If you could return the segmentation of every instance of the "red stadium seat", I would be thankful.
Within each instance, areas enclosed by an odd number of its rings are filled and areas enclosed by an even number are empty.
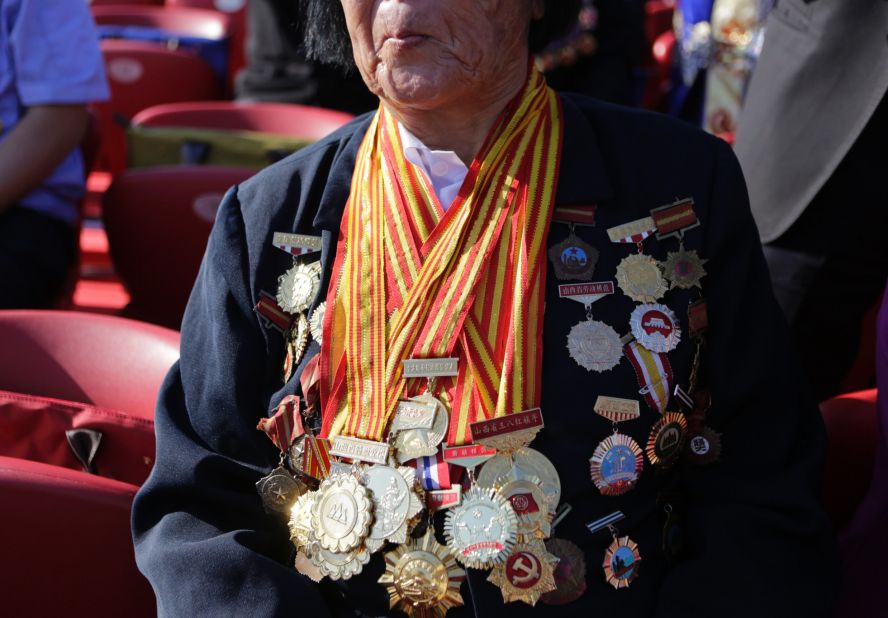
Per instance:
[[[162,5],[164,0],[87,0],[87,2],[91,7],[104,6],[140,5]]]
[[[876,406],[877,389],[872,389],[843,395],[821,402],[820,407],[828,437],[828,446],[824,478],[823,497],[824,503],[836,529],[841,531],[854,514],[870,486],[879,433],[879,424]]]
[[[182,7],[174,8],[159,6],[127,6],[119,3],[112,6],[96,6],[92,8],[93,17],[97,25],[124,25],[156,28],[179,34],[213,40],[222,40],[229,36],[232,21],[227,15],[214,11]]]
[[[183,127],[241,131],[253,131],[315,140],[323,137],[350,121],[352,116],[344,112],[294,104],[264,103],[243,103],[223,101],[202,101],[158,105],[142,111],[133,118],[133,124],[150,127]]]
[[[179,333],[152,325],[116,317],[67,311],[17,311],[0,311],[0,389],[10,391],[85,403],[118,410],[146,419],[153,419],[156,395],[160,385],[170,367],[178,358]]]
[[[137,486],[43,463],[0,456],[0,493],[3,497],[3,517],[4,543],[0,569],[3,575],[2,613],[6,616],[71,616],[147,618],[156,615],[155,599],[150,585],[136,568],[129,523],[132,500]]]
[[[116,178],[105,195],[103,215],[111,255],[118,274],[133,299],[123,313],[127,316],[179,329],[186,303],[198,271],[218,204],[227,189],[253,175],[255,170],[209,166],[165,166],[127,171]]]
[[[204,61],[188,52],[167,49],[152,43],[121,40],[106,40],[101,43],[111,90],[111,100],[94,106],[99,113],[103,143],[99,160],[113,173],[119,173],[126,166],[126,137],[120,121],[127,122],[138,112],[150,106],[178,101],[210,99],[220,95],[220,87],[217,77]]]
[[[228,79],[229,92],[233,92],[233,81],[238,71],[245,66],[245,45],[247,29],[247,0],[167,0],[166,5],[172,7],[190,7],[215,10],[231,16],[230,39],[230,53]]]

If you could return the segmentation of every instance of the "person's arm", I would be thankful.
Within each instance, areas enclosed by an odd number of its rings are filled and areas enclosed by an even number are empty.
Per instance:
[[[181,357],[162,387],[156,413],[157,454],[154,470],[134,500],[133,528],[137,562],[156,592],[160,616],[301,616],[322,617],[330,613],[318,587],[288,564],[292,549],[284,520],[264,514],[254,483],[277,462],[276,450],[256,425],[269,407],[267,352],[264,338],[253,310],[247,236],[236,191],[231,190],[222,202],[184,319],[181,343]]]
[[[29,108],[19,123],[14,126],[7,137],[0,144],[0,212],[5,210],[38,187],[81,141],[86,133],[89,120],[86,105],[80,104],[64,105],[39,105]]]
[[[772,295],[768,273],[749,208],[745,184],[737,161],[728,146],[720,141],[716,147],[716,169],[706,218],[701,217],[706,228],[705,252],[708,259],[706,285],[710,326],[704,369],[714,400],[707,422],[724,435],[721,461],[706,467],[687,466],[685,485],[688,501],[687,532],[691,549],[688,558],[675,566],[663,581],[657,616],[783,617],[788,616],[830,616],[837,581],[835,543],[831,527],[819,502],[825,436],[819,412],[798,371],[785,322]]]

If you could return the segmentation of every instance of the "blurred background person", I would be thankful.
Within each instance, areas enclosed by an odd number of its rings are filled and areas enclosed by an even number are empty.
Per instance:
[[[76,261],[76,227],[79,217],[79,202],[84,192],[84,166],[78,146],[88,130],[89,118],[86,103],[109,97],[96,31],[86,3],[72,0],[0,0],[0,283],[0,308],[42,307],[51,305],[58,298]]]
[[[876,303],[888,275],[888,255],[882,243],[888,220],[888,186],[883,178],[888,168],[888,104],[885,99],[888,88],[888,4],[883,0],[844,2],[837,0],[779,0],[769,18],[762,53],[751,81],[738,129],[736,151],[746,176],[752,208],[765,249],[777,298],[792,328],[794,340],[818,399],[836,395],[857,353],[862,318]]]
[[[247,33],[246,51],[247,65],[238,75],[235,87],[238,100],[304,104],[340,110],[358,114],[375,109],[379,100],[369,92],[357,72],[353,70],[344,75],[340,70],[307,59],[302,50],[302,38],[300,34],[300,4],[292,0],[250,0],[247,4]]]

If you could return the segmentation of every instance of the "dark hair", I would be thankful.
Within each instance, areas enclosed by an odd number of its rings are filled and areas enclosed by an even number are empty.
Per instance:
[[[340,0],[299,0],[302,6],[304,43],[305,51],[308,57],[319,61],[349,69],[354,67],[353,53]],[[548,43],[562,34],[577,18],[581,0],[545,0],[545,14],[543,18],[532,22],[529,35],[529,48],[532,53],[542,50]]]

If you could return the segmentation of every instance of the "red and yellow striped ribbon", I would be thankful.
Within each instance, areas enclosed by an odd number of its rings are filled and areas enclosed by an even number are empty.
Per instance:
[[[444,382],[443,400],[451,406],[449,445],[470,442],[469,423],[538,406],[541,369],[541,338],[545,280],[545,241],[554,200],[562,138],[561,105],[540,74],[532,69],[526,86],[503,113],[474,161],[456,200],[445,214],[427,178],[404,158],[396,119],[383,105],[377,113],[361,145],[341,229],[333,280],[328,297],[321,362],[321,395],[325,436],[340,434],[382,440],[400,398],[423,387],[418,381],[402,378],[402,361],[409,358],[460,357],[458,377]]]

